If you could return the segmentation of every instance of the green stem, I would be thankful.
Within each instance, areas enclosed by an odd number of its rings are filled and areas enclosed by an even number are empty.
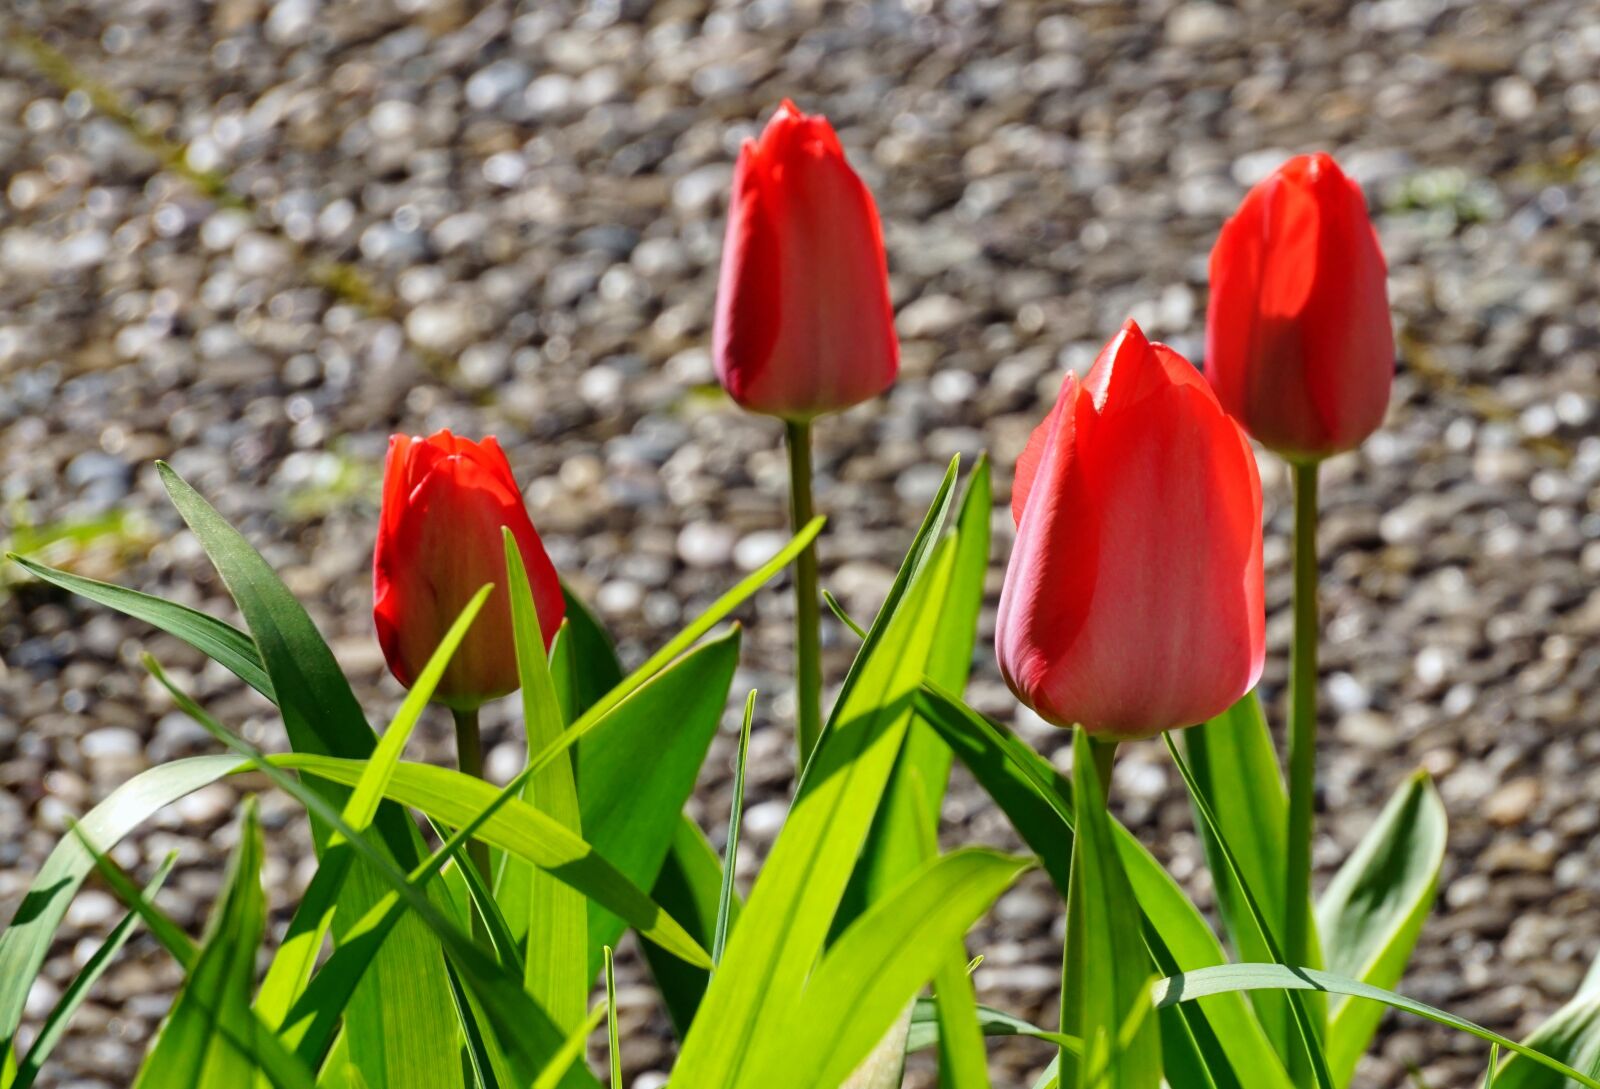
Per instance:
[[[1316,536],[1318,516],[1318,462],[1294,464],[1293,620],[1294,628],[1291,661],[1289,740],[1289,780],[1286,890],[1285,955],[1290,966],[1310,966],[1311,896],[1311,848],[1314,815],[1317,735],[1318,565]]]
[[[483,779],[483,761],[478,709],[460,710],[452,708],[454,718],[459,769],[462,773],[479,779]],[[489,887],[493,888],[488,844],[474,837],[467,845],[468,855]]]
[[[1083,1016],[1075,986],[1079,979],[1077,967],[1086,963],[1089,956],[1081,904],[1077,903],[1081,837],[1077,834],[1075,821],[1069,873],[1066,931],[1063,949],[1063,965],[1059,1031],[1065,1035],[1082,1036]],[[1090,750],[1093,754],[1096,774],[1105,803],[1109,806],[1112,769],[1118,745],[1117,741],[1100,741],[1090,738]],[[1058,1081],[1061,1089],[1082,1089],[1082,1074],[1078,1068],[1080,1056],[1062,1048],[1058,1065]],[[1080,800],[1074,796],[1074,806]]]
[[[814,543],[805,548],[796,558],[794,578],[796,605],[797,772],[801,772],[821,736],[821,718],[820,613],[817,558]],[[787,420],[786,431],[790,476],[790,503],[791,525],[796,532],[813,518],[812,491],[811,422]]]

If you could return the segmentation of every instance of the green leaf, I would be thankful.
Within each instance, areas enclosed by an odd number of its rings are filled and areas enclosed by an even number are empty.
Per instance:
[[[62,571],[9,552],[8,557],[42,580],[147,623],[178,638],[223,665],[269,699],[273,699],[272,683],[249,636],[226,623],[196,610],[143,593]]]
[[[1526,1046],[1550,1056],[1575,1069],[1600,1077],[1600,958],[1596,958],[1576,994],[1531,1034],[1525,1042]],[[1493,1082],[1493,1089],[1570,1089],[1575,1083],[1546,1067],[1512,1057],[1500,1067]]]
[[[0,1084],[12,1089],[29,1089],[44,1063],[67,1030],[72,1017],[132,934],[139,917],[137,911],[128,911],[70,983],[45,1019],[27,1055],[11,1077],[0,1077]],[[169,853],[143,891],[145,899],[152,899],[165,881],[178,857],[176,851]]]
[[[1280,940],[1286,931],[1286,863],[1287,801],[1273,743],[1257,694],[1253,690],[1216,718],[1178,734],[1196,780],[1214,814],[1272,934]],[[1225,930],[1241,960],[1267,962],[1273,959],[1254,924],[1241,891],[1220,854],[1215,838],[1198,815],[1195,824],[1204,848]],[[1286,1059],[1295,1047],[1295,1030],[1286,995],[1272,992],[1255,992],[1249,995],[1279,1054]],[[1320,945],[1313,925],[1308,945],[1315,955]],[[1320,1021],[1323,1012],[1319,1001],[1312,1013]]]
[[[789,817],[768,858],[686,1040],[674,1076],[682,1086],[732,1086],[748,1074],[751,1045],[769,1035],[788,1031],[804,980],[818,956],[890,774],[911,715],[912,697],[920,680],[949,569],[929,567],[929,546],[948,506],[954,463],[891,592],[850,671],[827,727],[804,773]]]
[[[607,715],[657,672],[686,651],[786,566],[815,539],[826,520],[819,516],[808,523],[771,559],[730,589],[623,681],[585,710],[569,728],[529,759],[529,768],[536,772],[569,748],[604,721]]]
[[[918,694],[919,713],[938,731],[1036,854],[1063,898],[1068,894],[1073,820],[1072,788],[1048,761],[1004,728],[927,682]],[[1129,831],[1114,822],[1115,840],[1126,872],[1145,917],[1145,939],[1158,965],[1169,973],[1227,963],[1225,955],[1206,920],[1161,865]],[[1191,1023],[1191,1034],[1216,1041],[1215,1071],[1225,1062],[1234,1076],[1230,1082],[1246,1089],[1292,1089],[1282,1064],[1245,996],[1228,994],[1182,1010]]]
[[[1571,1068],[1561,1061],[1530,1046],[1521,1044],[1465,1019],[1385,989],[1323,971],[1272,964],[1234,964],[1199,970],[1158,981],[1151,992],[1158,1008],[1226,992],[1271,989],[1318,992],[1352,997],[1379,1003],[1471,1035],[1513,1052],[1588,1089],[1600,1089],[1600,1080]],[[1505,1079],[1514,1062],[1500,1074],[1499,1089],[1505,1089]]]
[[[70,902],[95,864],[92,855],[76,835],[68,835],[60,839],[37,873],[9,925],[0,934],[0,1053],[8,1053],[30,989],[38,974]],[[111,793],[77,823],[81,832],[107,852],[123,837],[162,807],[224,776],[239,766],[236,756],[207,756],[176,760],[139,773]]]
[[[337,834],[328,836],[319,866],[298,906],[287,933],[273,959],[256,998],[255,1007],[265,1022],[276,1029],[304,989],[330,926],[338,897],[356,854]],[[342,817],[357,832],[365,831],[376,815],[383,792],[411,734],[427,706],[450,661],[493,588],[486,585],[469,601],[425,666],[378,745],[362,777],[346,801]]]
[[[722,717],[739,658],[742,631],[736,625],[673,662],[613,709],[578,746],[578,786],[585,839],[635,884],[647,888],[655,882],[679,824],[678,816],[691,795]],[[588,910],[588,966],[591,974],[600,968],[601,947],[619,941],[625,924],[615,913],[592,901]],[[713,936],[707,931],[701,942],[709,948]]]
[[[724,871],[715,851],[697,825],[685,815],[676,821],[673,842],[650,894],[702,944],[713,945]],[[693,1021],[710,980],[709,970],[689,965],[646,940],[640,943],[658,991],[680,1039],[686,1035]],[[736,894],[729,902],[730,929],[737,920],[743,905]]]
[[[214,911],[197,958],[133,1085],[136,1089],[230,1089],[251,1085],[259,1072],[282,1089],[310,1089],[315,1084],[310,1072],[289,1055],[249,1008],[256,956],[263,935],[266,910],[260,875],[263,847],[254,799],[246,801],[238,845],[229,862],[221,899]]]
[[[757,691],[752,689],[748,695],[742,719],[736,762],[727,838],[712,951],[713,964],[720,962],[725,950],[736,898],[735,887],[740,829],[744,804],[746,769]]]
[[[622,1089],[621,1060],[617,1016],[616,990],[613,957],[613,950],[608,946],[603,949],[604,970],[606,993],[606,1011],[608,1046],[608,1061],[611,1089]]]
[[[547,815],[515,797],[504,801],[478,832],[477,838],[527,861],[621,915],[630,926],[691,963],[709,968],[710,955],[677,923],[592,846]],[[385,796],[453,827],[463,827],[497,800],[500,791],[493,785],[451,769],[403,761],[395,768]],[[271,763],[339,784],[359,781],[365,762],[295,753],[271,756]]]
[[[453,968],[460,971],[489,1016],[498,1039],[514,1063],[515,1082],[533,1081],[537,1070],[562,1042],[547,1016],[500,964],[476,946],[425,893],[423,888],[434,864],[461,846],[465,836],[453,837],[411,877],[401,873],[379,847],[350,827],[328,800],[226,729],[169,680],[147,654],[146,665],[184,711],[217,739],[245,758],[245,766],[259,771],[308,810],[308,814],[353,845],[376,877],[390,888],[347,933],[350,939],[335,950],[334,958],[316,975],[301,1004],[311,999],[318,986],[331,978],[334,961],[343,955],[348,988],[341,993],[336,1010],[347,1010],[349,994],[364,977],[372,958],[400,916],[400,902],[445,945]],[[475,829],[510,798],[509,790],[496,795],[490,807],[467,821],[467,829]],[[288,753],[281,761],[328,761],[362,766],[363,762]],[[351,949],[372,932],[380,935],[361,951],[361,960],[350,960]],[[296,1006],[290,1013],[291,1031],[299,1022]],[[329,1008],[326,1003],[317,1009],[325,1014]]]
[[[1078,1038],[1043,1029],[1023,1019],[997,1009],[981,1005],[976,1007],[976,1024],[983,1037],[1027,1037],[1037,1039],[1074,1052],[1081,1052],[1082,1041]],[[941,1036],[940,1019],[935,1001],[928,999],[917,999],[914,1009],[907,1041],[907,1053],[932,1048],[939,1043]],[[961,1083],[961,1089],[966,1089],[965,1083]]]
[[[262,1074],[255,1085],[309,1086],[311,1073],[280,1045],[269,1027],[242,1003],[241,1016],[208,999],[208,992],[201,990],[189,994],[192,1007],[188,1015],[206,1018],[209,1030],[228,1050],[221,1060],[228,1071],[237,1068],[257,1070]],[[188,937],[170,918],[151,902],[150,897],[86,836],[82,824],[71,823],[71,831],[114,894],[145,922],[149,932],[191,977],[202,960],[203,948]],[[253,974],[254,949],[247,954],[251,963],[242,989],[247,1002],[249,977]],[[216,926],[219,916],[214,914],[210,924]],[[254,817],[252,798],[248,817]]]
[[[243,615],[270,679],[293,750],[361,760],[371,755],[376,740],[336,660],[305,611],[251,545],[166,464],[157,466],[171,499],[212,560]],[[350,1028],[351,1060],[368,1082],[392,1089],[432,1089],[459,1076],[457,1026],[439,945],[418,919],[403,918],[375,957],[345,1012]],[[332,925],[336,945],[343,937],[344,927],[362,916],[385,892],[384,882],[367,866],[355,866],[343,883]],[[399,807],[383,806],[374,821],[385,854],[407,871],[425,854],[417,829]],[[347,792],[323,782],[314,786],[336,810],[344,805]],[[314,819],[311,831],[320,856],[328,832]]]
[[[832,924],[830,941],[843,932],[870,903],[898,884],[924,860],[922,845],[927,827],[937,831],[937,807],[930,812],[927,797],[935,776],[941,798],[949,775],[950,750],[932,730],[913,717],[860,858]],[[957,541],[947,537],[934,546],[933,563],[953,569]],[[938,610],[941,620],[947,609]]]
[[[959,692],[964,688],[972,667],[978,617],[982,606],[991,542],[990,524],[993,506],[990,464],[985,454],[979,457],[969,479],[956,524],[956,556],[944,610],[938,619],[938,633],[929,656],[927,676],[946,689]],[[935,795],[942,797],[942,779],[936,776],[929,780]],[[932,813],[936,821],[938,815],[936,807]],[[948,751],[945,755],[948,774]]]
[[[570,723],[619,684],[625,675],[610,637],[584,601],[567,586],[563,585],[566,619],[562,632],[551,650],[550,670],[564,715],[564,721]]]
[[[924,675],[949,692],[963,691],[972,667],[978,617],[983,601],[990,546],[991,486],[988,459],[980,456],[969,481],[950,546],[954,551],[952,571]],[[869,890],[889,888],[924,859],[918,847],[923,828],[937,829],[953,758],[950,748],[921,718],[912,720],[890,789],[890,796],[880,814],[867,855],[871,859],[882,853],[876,880],[869,880]],[[913,786],[913,777],[920,779],[920,786]]]
[[[585,1054],[589,1037],[608,1013],[609,1004],[595,1006],[579,1027],[574,1030],[555,1057],[534,1083],[533,1089],[556,1089],[568,1072]]]
[[[874,1049],[924,983],[931,979],[953,944],[1032,863],[985,849],[966,849],[928,861],[888,895],[871,906],[829,950],[807,983],[787,1030],[755,1041],[745,1075],[738,1085],[768,1089],[804,1089],[840,1083]]]
[[[1113,746],[1096,751],[1097,744],[1081,729],[1074,731],[1075,838],[1068,906],[1068,939],[1061,1031],[1081,1035],[1086,1052],[1073,1064],[1063,1064],[1062,1084],[1097,1089],[1156,1089],[1161,1080],[1160,1036],[1154,1018],[1144,1017],[1140,1005],[1153,972],[1140,930],[1138,906],[1115,844],[1097,763],[1103,758],[1108,779]],[[1141,1028],[1129,1039],[1124,1040],[1124,1027],[1133,1017],[1141,1018]],[[1094,1076],[1104,1062],[1105,1079]]]
[[[88,838],[80,824],[69,821],[69,828],[89,852],[94,866],[113,894],[131,908],[145,923],[152,937],[162,946],[185,973],[191,971],[200,954],[200,945],[192,939],[168,916],[154,905],[128,874],[113,860]]]
[[[509,877],[521,871],[526,880],[527,945],[524,982],[528,993],[541,1004],[563,1035],[569,1034],[585,1017],[589,978],[586,964],[587,906],[583,895],[547,872],[507,855],[504,874]],[[564,720],[548,668],[537,609],[517,541],[509,529],[504,529],[505,553],[524,722],[529,751],[534,753],[564,732]],[[528,804],[577,837],[583,825],[570,755],[556,758],[529,778],[521,796]]]
[[[1242,899],[1263,942],[1276,962],[1284,965],[1284,955],[1258,904],[1226,837],[1222,833],[1217,819],[1169,730],[1163,737],[1169,753],[1185,784],[1198,817],[1216,842],[1218,851],[1232,878],[1238,884]],[[1320,1089],[1332,1089],[1332,1079],[1310,1007],[1310,1003],[1303,1001],[1304,996],[1297,993],[1290,996],[1290,1008],[1301,1049],[1297,1056],[1306,1060]]]
[[[896,884],[925,859],[921,844],[928,828],[936,834],[953,758],[950,749],[932,728],[914,717],[858,867],[833,925],[833,934],[838,935],[868,903]],[[952,573],[924,674],[949,691],[961,692],[971,671],[978,613],[982,606],[990,543],[991,487],[987,458],[980,457],[967,487],[954,532],[938,548],[953,550]]]
[[[972,981],[965,967],[946,953],[934,978],[937,1013],[935,1024],[939,1051],[940,1085],[945,1089],[989,1089],[986,1048]],[[958,939],[951,948],[958,951],[964,948]]]
[[[1330,971],[1382,988],[1393,988],[1400,980],[1435,898],[1446,846],[1447,820],[1444,806],[1425,771],[1409,776],[1328,887],[1318,905],[1318,927],[1326,937]],[[1332,1005],[1327,1047],[1330,1068],[1338,1085],[1349,1085],[1359,1058],[1370,1043],[1381,1016],[1381,1007],[1347,998]]]

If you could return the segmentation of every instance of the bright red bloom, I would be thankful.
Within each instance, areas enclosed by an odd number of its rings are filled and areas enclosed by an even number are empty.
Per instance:
[[[546,649],[563,619],[565,607],[558,576],[532,524],[507,459],[493,436],[476,443],[443,430],[425,439],[396,434],[390,439],[374,564],[374,614],[379,640],[391,671],[408,689],[472,596],[487,582],[497,584],[445,672],[434,698],[453,707],[467,710],[517,689],[519,684],[508,595],[502,527],[511,528],[530,579]]]
[[[999,605],[995,645],[1001,671],[1019,699],[1055,725],[1080,724],[1093,735],[1133,739],[1203,721],[1221,712],[1254,686],[1264,662],[1264,603],[1260,480],[1250,444],[1193,366],[1168,346],[1150,343],[1131,320],[1105,348],[1083,382],[1068,374],[1052,412],[1035,431],[1018,463],[1012,501],[1018,531]]]
[[[1386,286],[1386,264],[1361,191],[1327,154],[1294,157],[1249,192],[1235,216],[1226,222],[1211,255],[1205,370],[1223,405],[1258,441],[1293,460],[1316,459],[1356,447],[1382,424],[1390,395],[1395,355]]]
[[[898,371],[898,351],[879,219],[871,194],[847,162],[837,137],[825,117],[804,115],[790,102],[784,101],[757,141],[745,141],[735,171],[714,322],[714,356],[718,378],[735,401],[752,411],[799,420],[845,408],[876,396],[892,384]]]

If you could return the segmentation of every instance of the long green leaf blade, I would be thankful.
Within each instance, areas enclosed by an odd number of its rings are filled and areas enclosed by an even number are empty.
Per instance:
[[[768,1089],[801,1089],[838,1084],[874,1049],[924,983],[931,979],[954,944],[1032,862],[982,849],[966,849],[928,861],[892,893],[870,907],[828,951],[807,985],[787,1031],[756,1041],[748,1073],[738,1085]]]
[[[516,1065],[516,1081],[532,1081],[538,1069],[559,1046],[562,1039],[542,1009],[522,990],[520,981],[508,976],[504,967],[476,946],[425,893],[378,848],[348,825],[325,797],[279,767],[278,762],[317,760],[352,764],[358,769],[350,782],[359,781],[364,762],[291,754],[274,761],[228,731],[167,678],[147,654],[145,664],[182,710],[216,738],[245,758],[246,766],[259,771],[355,848],[376,878],[390,888],[347,933],[394,925],[399,916],[390,910],[391,896],[397,896],[409,910],[448,949],[454,967],[460,970],[491,1018],[498,1039]],[[364,978],[370,957],[359,963],[355,978]],[[509,801],[507,792],[490,799],[496,806]],[[442,847],[436,858],[458,848],[459,842]],[[454,773],[458,778],[481,784],[480,780]],[[326,967],[315,979],[322,980],[327,973]],[[381,938],[370,951],[377,953]]]
[[[527,940],[524,983],[529,994],[542,1005],[564,1036],[578,1026],[585,1016],[588,987],[586,964],[587,910],[584,895],[544,871],[517,859],[506,862],[506,875],[522,874],[526,881]],[[564,720],[549,671],[537,609],[517,541],[509,529],[504,529],[505,558],[524,722],[529,752],[536,752],[563,732]],[[532,774],[522,792],[524,801],[576,836],[581,834],[581,812],[570,754],[563,755]]]
[[[742,631],[735,625],[673,661],[611,711],[578,746],[578,783],[584,838],[640,888],[652,887],[670,850],[682,810],[690,798],[723,715],[739,659]],[[620,916],[591,900],[588,909],[588,972],[599,970],[602,946],[617,944],[626,926]],[[694,931],[697,939],[709,949],[713,936]]]
[[[1123,1038],[1123,1025],[1146,1012],[1139,1009],[1153,972],[1139,927],[1138,906],[1115,845],[1105,796],[1096,767],[1095,745],[1083,729],[1074,732],[1075,846],[1068,908],[1069,930],[1061,1031],[1080,1034],[1087,1050],[1074,1064],[1063,1062],[1062,1084],[1087,1089],[1156,1089],[1162,1078],[1160,1039],[1154,1018],[1142,1018],[1142,1027],[1130,1041]],[[1104,1063],[1104,1079],[1095,1076],[1098,1061]],[[1077,1020],[1069,1022],[1069,1008]]]
[[[608,946],[603,951],[606,998],[606,1011],[608,1046],[608,1061],[611,1089],[622,1089],[622,1074],[617,1012],[616,989],[613,956],[613,950]]]
[[[1524,1041],[1526,1045],[1574,1068],[1600,1078],[1600,957],[1592,963],[1585,979],[1572,999],[1553,1014]],[[1570,1089],[1575,1084],[1548,1068],[1518,1059],[1514,1055],[1498,1069],[1493,1089]]]
[[[1600,1079],[1581,1072],[1544,1053],[1500,1035],[1473,1022],[1399,994],[1324,971],[1273,964],[1237,964],[1204,969],[1157,981],[1152,992],[1157,1007],[1165,1007],[1214,994],[1257,989],[1278,989],[1294,991],[1314,991],[1376,1002],[1474,1036],[1512,1052],[1588,1089],[1600,1089]]]
[[[198,957],[134,1084],[134,1089],[234,1089],[252,1084],[259,1073],[283,1089],[312,1089],[311,1073],[280,1049],[277,1041],[248,1008],[256,955],[263,935],[266,913],[260,871],[264,851],[254,799],[246,802],[238,846],[231,859],[220,899]]]
[[[154,626],[180,639],[226,667],[270,700],[274,698],[272,684],[250,637],[225,622],[182,605],[126,588],[90,579],[48,566],[9,552],[7,557],[44,581]]]
[[[725,875],[717,853],[698,826],[685,814],[678,819],[672,844],[650,893],[654,899],[704,945],[714,944],[715,926],[720,906],[720,894]],[[679,1038],[685,1037],[694,1020],[710,980],[710,971],[689,965],[646,940],[640,943],[658,992]],[[744,906],[736,893],[729,902],[730,933]]]
[[[639,686],[688,649],[785,567],[816,538],[826,520],[819,516],[807,524],[772,558],[725,593],[622,682],[582,713],[574,724],[529,759],[529,768],[538,771],[598,726],[615,707],[630,696]]]
[[[273,959],[256,998],[256,1010],[268,1024],[277,1028],[305,987],[328,930],[341,889],[354,859],[353,849],[337,835],[329,835],[318,869],[291,921],[290,928]],[[367,763],[364,774],[346,800],[343,818],[357,832],[365,831],[377,813],[387,782],[449,663],[493,588],[485,586],[471,599],[430,658]]]
[[[29,993],[70,903],[95,863],[79,836],[69,834],[58,841],[38,872],[8,926],[0,934],[0,1054],[8,1054]],[[105,852],[162,807],[228,774],[239,765],[236,757],[205,756],[176,760],[140,773],[120,786],[86,814],[77,825],[84,835]]]
[[[1272,934],[1280,937],[1287,931],[1286,864],[1287,799],[1272,739],[1257,694],[1253,690],[1212,720],[1178,734],[1184,754]],[[1225,929],[1240,960],[1267,961],[1273,959],[1253,921],[1238,882],[1233,878],[1206,823],[1197,816],[1195,824],[1202,841]],[[1286,1061],[1298,1045],[1287,995],[1271,992],[1253,992],[1249,994],[1278,1051]],[[1318,938],[1314,924],[1307,943],[1317,967],[1321,967]],[[1324,1013],[1319,995],[1311,1012],[1319,1021]]]
[[[745,791],[746,765],[757,694],[753,688],[748,695],[743,716],[737,753],[727,841],[723,864],[722,882],[719,894],[712,958],[714,964],[720,961],[724,953],[733,912],[735,893],[734,885]]]
[[[934,614],[928,605],[941,603],[948,570],[928,567],[929,546],[948,506],[952,477],[948,474],[891,594],[851,669],[828,726],[805,771],[790,816],[769,857],[683,1047],[675,1076],[685,1086],[732,1086],[746,1073],[752,1044],[770,1033],[786,1032],[803,983],[825,941],[829,925],[871,823],[909,721],[913,697],[932,638]]]
[[[1447,821],[1444,806],[1425,771],[1407,778],[1331,883],[1318,905],[1318,925],[1327,942],[1328,970],[1384,989],[1398,984],[1434,902],[1445,854]],[[1332,1004],[1327,1046],[1329,1064],[1337,1085],[1348,1085],[1379,1024],[1381,1007],[1347,998]]]
[[[13,1079],[0,1078],[0,1084],[13,1089],[29,1089],[43,1065],[67,1029],[72,1017],[131,936],[139,918],[137,911],[130,910],[117,924],[64,991],[44,1021],[24,1060],[18,1066]],[[177,858],[177,852],[170,852],[143,891],[145,899],[152,899],[165,881]]]
[[[1284,953],[1255,898],[1250,883],[1246,878],[1211,808],[1169,731],[1163,736],[1170,755],[1186,786],[1197,814],[1216,842],[1219,854],[1239,888],[1245,905],[1261,939],[1277,963],[1284,964]],[[1303,1001],[1303,995],[1291,994],[1290,1005],[1303,1055],[1314,1075],[1319,1089],[1332,1089],[1332,1079],[1311,1011],[1311,1003]]]
[[[477,838],[530,862],[622,916],[629,925],[691,963],[710,967],[710,955],[673,919],[583,839],[518,798],[507,799],[480,829]],[[451,769],[408,762],[398,764],[386,789],[388,799],[421,811],[447,825],[462,827],[497,800],[500,791],[493,785]],[[365,762],[298,754],[281,754],[269,758],[275,766],[294,769],[336,783],[352,784],[360,779]]]
[[[158,462],[158,471],[175,506],[209,555],[243,615],[270,679],[293,750],[364,760],[373,752],[375,737],[334,656],[305,611],[252,546],[166,464]],[[407,917],[381,947],[345,1013],[350,1025],[351,1060],[367,1081],[394,1089],[434,1089],[458,1076],[457,1022],[438,942],[417,919]],[[415,826],[398,807],[384,806],[374,822],[384,853],[406,871],[425,854]],[[358,865],[344,882],[332,924],[336,943],[341,939],[344,925],[360,917],[385,891],[383,881],[367,867]],[[346,803],[345,791],[324,782],[315,787],[335,809]],[[313,819],[312,830],[320,855],[327,832]]]
[[[977,1029],[983,1037],[1027,1037],[1050,1043],[1074,1053],[1081,1053],[1083,1043],[1080,1039],[1040,1028],[1032,1023],[1003,1011],[981,1005],[976,1007],[975,1021]],[[941,1039],[941,1023],[936,1004],[933,1000],[919,998],[915,1003],[907,1043],[908,1053],[935,1047]],[[964,1082],[959,1089],[966,1089]]]
[[[1037,855],[1063,898],[1069,891],[1069,867],[1074,819],[1071,786],[1048,761],[1008,731],[927,682],[918,696],[919,711],[939,732]],[[1192,970],[1228,962],[1208,922],[1164,868],[1126,828],[1114,822],[1116,845],[1146,921],[1146,941],[1164,971]],[[1224,1057],[1212,1064],[1215,1074],[1224,1062],[1231,1068],[1232,1082],[1244,1089],[1292,1089],[1288,1076],[1246,996],[1227,993],[1183,1009],[1186,1016],[1203,1018],[1206,1024],[1193,1032],[1211,1037]]]

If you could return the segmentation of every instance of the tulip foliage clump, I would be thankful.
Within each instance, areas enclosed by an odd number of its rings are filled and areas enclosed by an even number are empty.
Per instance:
[[[827,121],[785,104],[738,158],[714,330],[716,371],[740,406],[779,419],[790,456],[792,540],[632,671],[549,560],[500,446],[443,433],[391,442],[374,553],[375,638],[408,697],[387,724],[372,722],[311,619],[255,548],[169,467],[159,468],[170,497],[234,599],[243,627],[165,600],[18,558],[37,577],[186,641],[275,706],[283,740],[264,753],[145,658],[175,706],[215,738],[215,751],[144,770],[71,825],[0,935],[0,1089],[34,1085],[84,999],[139,927],[181,967],[184,981],[130,1085],[164,1087],[580,1089],[622,1085],[611,949],[631,930],[676,1038],[673,1089],[887,1089],[901,1084],[908,1054],[929,1051],[942,1087],[986,1089],[989,1036],[1037,1051],[1041,1089],[1347,1089],[1387,1008],[1480,1037],[1494,1087],[1600,1086],[1600,1003],[1592,984],[1530,1040],[1515,1041],[1396,992],[1435,898],[1446,833],[1443,808],[1425,773],[1410,775],[1321,894],[1311,895],[1317,759],[1317,486],[1320,460],[1354,449],[1382,423],[1394,365],[1381,251],[1359,190],[1325,154],[1292,159],[1249,194],[1213,250],[1205,371],[1127,322],[1084,375],[1067,374],[1007,482],[1016,530],[990,649],[976,645],[993,509],[989,466],[950,467],[877,614],[858,626],[820,586],[811,485],[811,421],[875,397],[896,380],[898,356],[878,212]],[[735,611],[786,570],[795,592],[796,786],[786,822],[744,897],[735,879],[750,724],[761,695],[747,694],[727,839],[713,844],[685,809],[731,698],[741,639]],[[163,912],[158,894],[173,862],[132,875],[117,844],[161,809],[214,781],[240,775],[299,804],[310,822],[318,864],[286,929],[269,937],[262,881],[265,836],[253,800],[242,806],[236,843],[204,933],[187,934]],[[967,931],[1032,867],[1055,885],[1064,913],[1060,1016],[1040,1026],[976,1003]],[[1187,790],[1215,892],[1218,928],[1114,814],[1117,745],[1160,735]],[[1293,641],[1286,751],[1280,754],[1253,690],[1265,662],[1262,497],[1252,438],[1289,461],[1295,486]],[[74,897],[91,880],[118,895],[128,912],[41,1020],[23,1011]],[[1019,702],[1072,735],[1070,775],[962,699],[974,659],[990,652]],[[958,760],[1010,823],[1027,853],[940,847],[940,802]],[[496,698],[517,699],[528,747],[522,769],[503,787],[483,779],[478,711]],[[405,760],[406,741],[432,703],[450,711],[459,752],[454,769]],[[823,677],[817,639],[825,602],[857,649],[843,677]],[[609,1070],[590,1068],[587,1043],[609,1024]]]

